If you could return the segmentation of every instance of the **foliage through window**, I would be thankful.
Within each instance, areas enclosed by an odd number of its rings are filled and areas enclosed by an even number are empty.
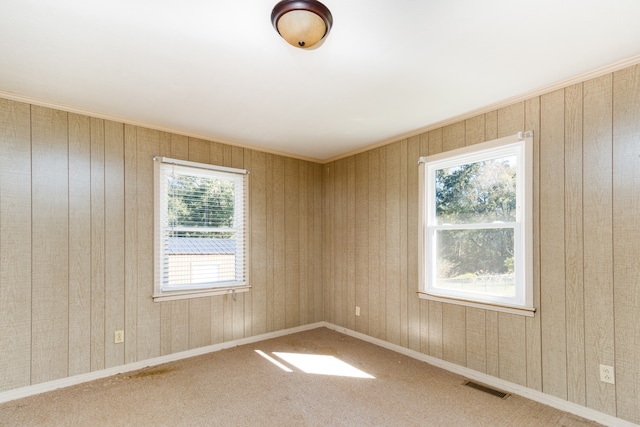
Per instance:
[[[246,171],[163,158],[156,158],[155,168],[156,178],[156,255],[155,259],[156,273],[154,298],[178,296],[198,296],[204,292],[210,294],[246,286],[245,269],[245,210]]]
[[[471,302],[532,310],[531,265],[531,138],[521,140],[514,136],[421,159],[421,181],[423,233],[421,244],[423,264],[421,272],[422,291],[427,295]]]

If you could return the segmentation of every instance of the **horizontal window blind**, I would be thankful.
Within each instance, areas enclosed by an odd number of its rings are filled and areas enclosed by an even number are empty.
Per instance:
[[[242,286],[246,284],[245,272],[246,208],[246,171],[227,168],[214,168],[206,165],[163,158],[156,160],[157,197],[156,236],[156,293]]]

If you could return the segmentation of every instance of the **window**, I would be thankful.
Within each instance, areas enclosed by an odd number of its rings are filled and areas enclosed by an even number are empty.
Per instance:
[[[154,300],[178,299],[247,290],[245,249],[247,245],[245,230],[247,175],[245,170],[235,169],[157,157],[155,163],[155,273]]]
[[[421,257],[420,296],[425,298],[533,316],[532,262],[532,133],[528,132],[420,159]]]

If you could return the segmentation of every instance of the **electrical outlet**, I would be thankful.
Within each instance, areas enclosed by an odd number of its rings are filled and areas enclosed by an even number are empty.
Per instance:
[[[357,306],[355,308],[355,314],[356,316],[360,316],[360,308],[361,307]]]
[[[615,384],[615,379],[614,368],[611,366],[604,365],[600,365],[600,378],[602,382],[610,383],[611,384]]]
[[[114,336],[114,343],[116,344],[123,343],[124,341],[124,331],[122,330],[116,330]]]

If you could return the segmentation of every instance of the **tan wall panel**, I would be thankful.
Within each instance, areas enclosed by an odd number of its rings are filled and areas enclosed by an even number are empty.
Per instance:
[[[29,385],[31,373],[31,344],[32,294],[31,267],[32,263],[31,226],[31,117],[30,106],[26,104],[0,99],[0,292],[0,362],[0,392]],[[78,364],[87,364],[88,357],[81,358]]]
[[[360,316],[355,318],[355,330],[365,334],[369,333],[370,312],[369,307],[369,211],[368,203],[369,201],[369,160],[368,153],[363,153],[356,156],[355,163],[355,238],[354,247],[355,245],[355,298],[354,305],[360,307]]]
[[[382,250],[381,242],[382,238],[381,233],[382,185],[380,169],[380,160],[381,150],[377,149],[369,152],[368,163],[369,178],[368,183],[368,261],[369,269],[368,273],[369,295],[368,303],[369,313],[369,334],[377,338],[382,337],[383,325],[381,312],[382,306],[381,295],[381,290],[383,290],[382,278],[384,274],[384,266],[380,264],[380,254]]]
[[[566,309],[567,327],[567,372],[568,400],[582,405],[586,404],[585,387],[585,347],[584,326],[585,322],[584,291],[583,198],[583,151],[582,147],[583,131],[583,106],[582,83],[565,88],[565,250]]]
[[[91,370],[105,369],[105,238],[105,180],[104,151],[104,120],[91,118],[90,124],[91,142],[91,191],[90,195],[91,205]]]
[[[418,278],[418,267],[419,263],[418,246],[419,225],[418,194],[418,167],[417,163],[420,156],[420,137],[416,136],[408,139],[407,144],[406,170],[407,201],[406,214],[407,219],[406,226],[406,239],[404,252],[405,266],[405,272],[407,279],[407,290],[405,294],[407,299],[407,344],[409,348],[420,352],[421,346],[420,309],[420,299],[415,297],[419,289]]]
[[[105,355],[105,367],[119,366],[125,363],[125,347],[123,343],[115,344],[114,339],[115,330],[125,330],[125,302],[124,269],[125,224],[124,213],[124,128],[123,124],[105,120],[105,200],[105,333],[104,337]]]
[[[386,325],[386,340],[395,344],[401,344],[401,293],[406,293],[406,288],[402,290],[400,274],[401,270],[400,247],[401,242],[400,233],[401,198],[400,179],[400,173],[401,143],[396,143],[385,147],[385,210],[384,233],[385,237],[384,252],[385,274],[384,278],[385,288],[385,310],[384,314]]]
[[[136,228],[137,236],[136,241],[137,263],[136,267],[137,277],[137,295],[136,342],[137,360],[144,360],[149,358],[158,357],[161,353],[160,335],[161,331],[160,305],[152,301],[154,273],[153,199],[153,178],[154,174],[153,163],[153,158],[160,151],[160,132],[136,126],[136,182],[137,224]]]
[[[253,151],[248,156],[247,167],[250,171],[250,194],[250,223],[249,227],[250,237],[250,281],[252,297],[252,330],[251,335],[267,333],[267,290],[266,286],[267,280],[267,217],[266,154]]]
[[[583,187],[584,249],[584,266],[585,346],[586,406],[615,416],[616,410],[616,386],[600,381],[599,364],[614,366],[614,294],[613,271],[613,233],[612,210],[613,206],[612,187],[613,166],[612,151],[613,76],[611,74],[584,83],[584,96]]]
[[[69,114],[69,268],[69,375],[74,375],[90,372],[91,368],[91,250],[91,174],[90,117],[76,114]]]
[[[563,399],[567,398],[566,308],[565,264],[564,241],[564,204],[564,89],[541,97],[540,198],[540,237],[541,251],[540,260],[542,268],[541,275],[541,295],[540,312],[542,324],[542,357],[543,391]]]
[[[69,314],[68,299],[69,295],[68,248],[68,132],[67,113],[40,107],[32,106],[31,112],[32,124],[32,214],[32,269],[31,366],[31,381],[35,383],[66,377],[68,373]]]
[[[640,424],[640,347],[640,323],[638,319],[638,303],[640,299],[640,287],[638,283],[640,276],[640,214],[640,123],[640,66],[636,66],[614,73],[613,84],[613,263],[615,322],[615,353],[617,416]]]

